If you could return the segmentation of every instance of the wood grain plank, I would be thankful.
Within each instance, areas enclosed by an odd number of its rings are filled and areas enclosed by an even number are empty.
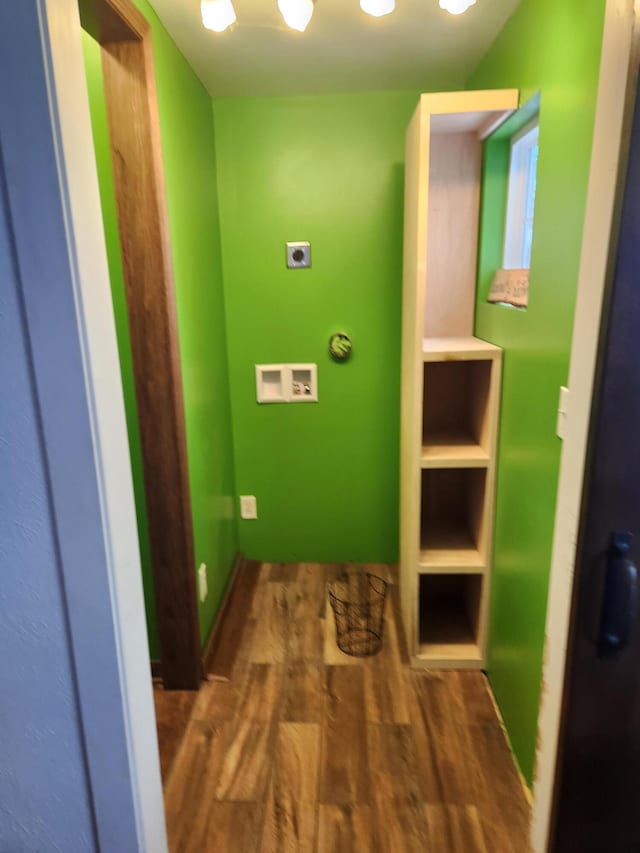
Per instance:
[[[530,808],[504,735],[497,720],[492,722],[470,726],[469,732],[477,762],[477,769],[475,777],[476,800],[479,810],[481,823],[488,851],[499,850],[505,853],[525,853],[529,850],[528,831],[530,816]]]
[[[249,618],[260,574],[260,563],[256,561],[245,561],[240,558],[240,562],[230,581],[231,585],[226,594],[204,655],[205,671],[210,676],[229,679],[232,674],[235,658],[241,645],[241,639]]]
[[[326,692],[321,765],[320,802],[327,804],[346,805],[366,804],[370,799],[364,704],[364,673],[360,666],[329,666],[326,671],[325,692]]]
[[[417,677],[422,677],[422,672],[418,676],[413,672],[408,671],[404,673],[405,678],[406,692],[413,737],[416,748],[419,781],[422,793],[422,800],[427,803],[443,803],[444,792],[436,750],[431,729],[425,723],[423,715],[424,711],[419,702],[415,685]]]
[[[161,772],[163,783],[167,780],[180,745],[187,728],[198,694],[193,691],[167,691],[159,687],[155,687],[153,691],[160,758]]]
[[[232,719],[239,699],[239,693],[235,685],[228,681],[216,681],[204,682],[198,694],[197,701],[193,709],[192,715],[193,719],[214,721],[219,722]]]
[[[218,775],[226,754],[228,742],[228,734],[224,723],[221,727],[209,722],[191,721],[177,756],[165,790],[165,811],[170,849],[175,853],[188,849],[191,843],[201,845],[208,819],[208,807],[215,791]]]
[[[167,817],[173,853],[210,851],[307,850],[365,853],[419,851],[433,853],[527,853],[528,805],[483,676],[478,673],[418,673],[404,666],[395,643],[390,642],[384,671],[392,682],[400,678],[410,721],[399,723],[390,700],[374,696],[376,687],[367,683],[368,664],[355,660],[328,667],[318,660],[299,659],[278,663],[252,663],[254,623],[263,617],[258,608],[243,635],[230,682],[207,682],[202,688],[166,787]],[[292,613],[301,597],[305,614],[318,619],[322,586],[328,573],[325,567],[301,564],[295,582],[271,582],[268,569],[259,575],[267,600],[276,586],[284,587]],[[391,631],[396,630],[394,608],[386,613]]]
[[[325,670],[323,665],[303,660],[290,662],[285,666],[280,717],[283,722],[320,723],[322,719],[324,708],[324,688]]]
[[[256,624],[264,613],[268,602],[270,563],[262,563],[259,570],[258,577],[251,608],[249,616],[252,623]]]
[[[389,784],[391,780],[387,774],[376,774],[374,781],[374,796],[375,807],[374,836],[377,849],[382,853],[395,853],[399,851],[406,853],[423,853],[428,849],[428,829],[424,806],[420,801],[394,797],[394,786]]]
[[[416,750],[410,725],[377,724],[367,726],[367,740],[369,760],[369,767],[372,779],[372,789],[377,791],[382,787],[385,791],[385,796],[398,803],[422,801],[416,759]]]
[[[282,666],[259,664],[251,664],[245,683],[241,686],[235,713],[235,721],[258,722],[269,722],[275,718],[281,696],[283,676]]]
[[[425,807],[428,829],[428,847],[429,853],[504,853],[500,847],[488,848],[485,844],[477,809],[473,806],[431,805]]]
[[[490,692],[486,675],[481,672],[459,672],[454,675],[460,686],[462,698],[467,720],[474,723],[494,723],[496,719],[496,712]]]
[[[271,563],[269,566],[269,579],[271,582],[290,583],[295,583],[298,577],[299,567],[299,563]]]
[[[322,566],[315,564],[300,564],[298,575],[299,581],[290,587],[291,621],[289,635],[288,656],[289,660],[310,660],[319,662],[323,661],[324,636],[321,615],[326,595],[326,583]]]
[[[316,813],[320,735],[320,726],[316,724],[282,723],[278,727],[273,768],[266,808],[261,853],[281,853],[287,851],[298,853],[314,853],[316,837]]]
[[[215,799],[222,800],[257,802],[264,798],[271,765],[273,749],[278,720],[277,713],[281,694],[282,678],[282,668],[255,664],[250,666],[246,681],[241,690],[233,721],[227,724],[228,740],[226,752],[215,789]]]
[[[251,663],[284,663],[288,655],[288,640],[290,627],[291,611],[289,596],[289,589],[287,584],[267,582],[261,592],[263,599],[261,612],[257,615],[250,658]]]
[[[320,805],[318,823],[318,842],[317,849],[318,853],[372,853],[378,849],[374,841],[372,808],[368,806],[358,806]]]
[[[297,586],[304,596],[317,602],[318,608],[315,615],[321,618],[324,616],[327,596],[327,584],[328,572],[332,570],[328,568],[326,564],[312,563],[300,563],[297,582]]]
[[[409,710],[405,690],[405,679],[403,675],[396,631],[396,624],[393,614],[385,622],[382,647],[379,653],[363,662],[365,670],[365,702],[367,721],[371,723],[387,723],[410,724]]]
[[[427,837],[427,827],[416,764],[416,753],[410,726],[384,724],[367,726],[367,737],[372,794],[375,805],[376,839],[381,850],[390,852],[395,850],[420,851],[425,849]]]
[[[391,609],[392,618],[394,623],[400,663],[404,666],[410,666],[410,660],[407,642],[401,611],[399,586],[394,585],[389,585],[388,592],[389,604],[386,606]]]
[[[214,795],[215,799],[222,800],[250,802],[260,802],[265,798],[275,740],[276,727],[271,723],[252,723],[240,720],[229,739],[222,766],[218,777]]]
[[[233,802],[212,802],[209,807],[209,817],[204,838],[201,847],[192,846],[186,849],[184,853],[252,853],[259,850],[263,823],[264,804]]]
[[[429,792],[428,802],[443,803],[458,805],[473,805],[475,801],[475,791],[465,751],[465,717],[455,714],[455,703],[460,701],[456,694],[457,684],[440,674],[432,673],[413,673],[412,679],[417,702],[417,718],[414,725],[422,728],[426,734],[430,749],[431,768],[436,782],[436,790]]]
[[[320,566],[324,573],[325,591],[321,613],[321,618],[327,618],[327,615],[331,613],[331,610],[328,599],[328,586],[339,578],[349,566],[347,563],[331,563]]]

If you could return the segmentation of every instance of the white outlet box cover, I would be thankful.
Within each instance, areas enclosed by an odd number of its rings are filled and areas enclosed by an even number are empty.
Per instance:
[[[318,387],[317,364],[266,364],[264,365],[255,365],[256,377],[256,398],[258,403],[285,403],[318,402]]]
[[[240,502],[241,518],[244,519],[253,520],[257,519],[257,502],[255,496],[240,496]]]
[[[270,364],[272,365],[256,365],[256,387],[257,401],[260,403],[274,403],[287,401],[286,392],[286,387],[287,375],[286,366],[282,365]]]
[[[297,403],[308,402],[318,402],[318,396],[317,369],[317,364],[291,364],[287,366],[289,370],[288,387],[288,401]]]

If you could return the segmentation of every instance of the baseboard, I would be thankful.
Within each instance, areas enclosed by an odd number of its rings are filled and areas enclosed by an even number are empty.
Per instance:
[[[212,668],[219,645],[223,629],[228,613],[231,599],[238,582],[238,578],[245,561],[243,553],[238,551],[236,555],[227,586],[223,598],[208,636],[202,654],[202,667],[205,679]]]
[[[152,659],[150,662],[152,680],[162,682],[163,678],[162,663],[159,659]]]

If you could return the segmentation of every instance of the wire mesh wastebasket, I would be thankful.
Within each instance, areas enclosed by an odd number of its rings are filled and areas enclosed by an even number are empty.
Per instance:
[[[382,578],[364,571],[350,570],[341,575],[328,586],[329,599],[335,616],[337,643],[340,649],[346,654],[359,657],[374,655],[380,650],[383,638],[384,614],[387,584]]]

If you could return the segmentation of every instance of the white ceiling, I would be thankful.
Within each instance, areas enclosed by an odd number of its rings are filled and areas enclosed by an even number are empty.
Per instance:
[[[376,20],[359,9],[359,0],[317,0],[313,19],[304,35],[290,30],[282,22],[275,0],[233,0],[239,22],[231,30],[219,35],[204,29],[201,22],[199,0],[152,0],[152,4],[167,29],[212,96],[255,96],[377,90],[416,89],[461,86],[489,47],[520,0],[480,0],[462,16],[453,16],[439,9],[437,0],[398,0],[394,14]]]

